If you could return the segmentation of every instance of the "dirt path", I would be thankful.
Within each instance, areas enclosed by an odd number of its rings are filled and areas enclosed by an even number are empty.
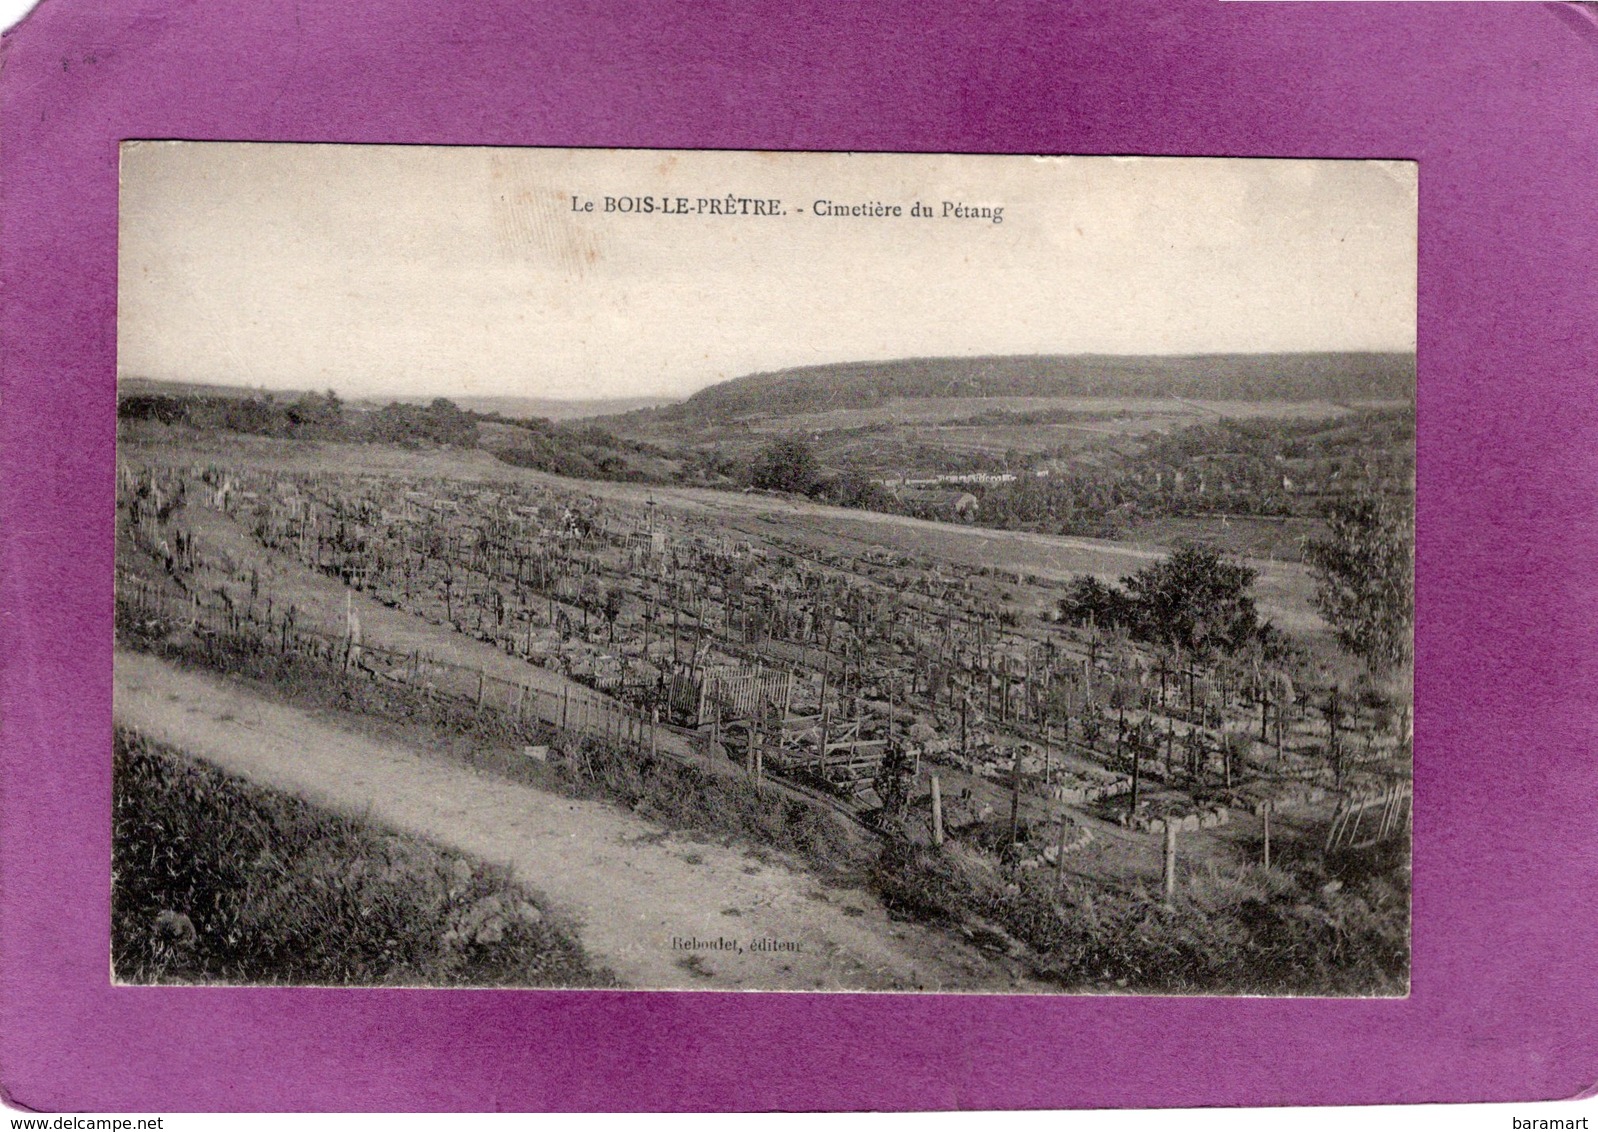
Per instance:
[[[646,988],[720,989],[1033,990],[975,951],[935,931],[893,921],[865,891],[826,889],[814,878],[738,850],[689,840],[600,802],[563,798],[439,760],[410,748],[346,731],[303,711],[271,701],[237,683],[176,668],[149,655],[119,650],[115,658],[115,717],[118,722],[245,777],[511,867],[519,881],[547,895],[558,910],[576,924],[583,947],[630,985]],[[714,944],[732,940],[733,949],[674,946],[688,940]],[[797,949],[755,951],[757,941],[770,941]]]

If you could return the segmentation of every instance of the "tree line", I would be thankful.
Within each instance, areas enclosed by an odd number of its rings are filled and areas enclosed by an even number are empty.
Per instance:
[[[291,439],[375,441],[403,444],[428,443],[472,447],[479,441],[476,416],[443,397],[422,405],[394,402],[375,410],[351,409],[330,389],[324,393],[308,392],[291,399],[270,395],[235,397],[208,395],[133,394],[119,398],[118,417],[124,420],[150,420],[208,431],[229,431]]]

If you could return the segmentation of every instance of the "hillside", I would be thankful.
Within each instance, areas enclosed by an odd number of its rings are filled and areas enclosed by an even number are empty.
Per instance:
[[[119,375],[116,384],[118,400],[140,397],[161,398],[209,398],[223,400],[244,400],[269,398],[290,402],[302,397],[308,390],[267,389],[263,387],[221,383],[193,382],[135,376]]]
[[[515,420],[541,419],[558,422],[585,418],[619,414],[671,405],[677,402],[670,397],[644,397],[596,399],[562,399],[516,396],[460,396],[451,398],[462,409],[489,417],[497,416]],[[434,400],[430,394],[379,399],[384,403],[391,400],[403,403],[425,404]]]
[[[534,416],[518,417],[472,408],[484,402],[526,408],[541,402],[510,398],[464,398],[465,407],[445,398],[400,398],[380,406],[372,400],[344,402],[334,394],[303,393],[296,396],[235,387],[135,380],[123,383],[118,392],[119,435],[125,439],[157,436],[167,429],[187,429],[207,433],[244,433],[304,441],[358,441],[395,444],[412,449],[424,446],[482,447],[507,463],[575,477],[629,481],[675,479],[681,466],[668,452],[635,439],[619,438],[599,426]],[[572,402],[583,405],[613,405],[617,402]]]
[[[1183,356],[1124,356],[1100,355],[925,358],[819,365],[744,376],[706,388],[679,404],[647,413],[663,420],[725,421],[752,415],[781,415],[871,407],[896,399],[1025,397],[1168,398],[1241,401],[1340,402],[1411,400],[1415,388],[1414,354],[1364,353],[1300,353],[1296,354],[1226,354]]]
[[[617,414],[671,405],[676,399],[664,396],[573,399],[521,396],[468,396],[450,397],[459,408],[488,417],[501,417],[518,420],[539,418],[558,421]],[[255,400],[293,403],[311,392],[321,396],[321,389],[277,389],[233,384],[191,382],[135,376],[120,376],[117,383],[118,399],[139,398],[211,399],[221,401]],[[430,405],[441,393],[349,398],[347,407],[356,412],[375,411],[391,403],[419,406]]]

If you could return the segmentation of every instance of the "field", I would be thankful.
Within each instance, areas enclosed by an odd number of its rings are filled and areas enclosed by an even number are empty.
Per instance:
[[[226,455],[257,471],[305,476],[333,471],[424,480],[455,479],[494,485],[521,485],[626,508],[635,513],[653,503],[692,520],[727,526],[746,536],[762,537],[780,526],[786,536],[821,552],[849,554],[880,552],[921,555],[1063,582],[1081,572],[1112,580],[1133,572],[1164,554],[1171,543],[1099,540],[990,529],[827,505],[809,500],[686,487],[578,480],[505,465],[484,452],[441,449],[414,451],[379,445],[276,441],[249,436],[212,437],[146,425],[123,432],[129,452],[150,451],[169,461],[209,462]],[[1256,591],[1261,610],[1287,628],[1311,634],[1324,633],[1325,625],[1311,604],[1313,589],[1307,570],[1295,561],[1250,558],[1249,565],[1261,572]],[[1214,519],[1172,525],[1177,537],[1215,536],[1225,549],[1235,550],[1249,539],[1247,524]]]
[[[421,727],[399,739],[536,790],[580,793],[621,804],[662,831],[716,838],[724,887],[773,853],[827,898],[776,928],[813,949],[783,973],[709,956],[681,966],[669,942],[721,923],[704,886],[691,887],[655,929],[608,940],[598,959],[635,985],[1003,988],[1201,992],[1404,993],[1408,904],[1403,860],[1357,831],[1407,821],[1408,713],[1373,686],[1354,687],[1312,605],[1308,571],[1297,562],[1251,559],[1260,611],[1300,641],[1291,659],[1220,662],[1171,654],[1053,616],[1074,574],[1116,579],[1163,559],[1168,546],[991,529],[779,497],[671,485],[572,480],[506,464],[483,451],[220,435],[138,421],[121,433],[118,524],[119,640],[141,656],[245,678],[262,704],[327,688],[336,727]],[[119,717],[150,713],[150,693],[119,678]],[[1240,521],[1234,537],[1271,555],[1282,540]],[[569,891],[603,890],[614,859]],[[543,889],[548,857],[533,857],[523,880]],[[192,720],[157,711],[179,741]],[[638,960],[638,948],[659,950],[672,962]]]
[[[626,437],[665,446],[684,445],[746,455],[772,436],[797,433],[814,438],[824,458],[842,465],[865,463],[891,467],[882,448],[885,443],[912,461],[918,453],[942,452],[955,461],[964,456],[1000,458],[1009,453],[1035,454],[1086,449],[1215,420],[1336,420],[1360,409],[1392,407],[1392,402],[1335,403],[1320,401],[1230,401],[1097,397],[955,397],[897,398],[872,406],[793,412],[752,412],[725,419],[686,422],[646,412],[596,417],[593,422]]]
[[[1322,401],[1245,401],[1096,397],[994,396],[978,398],[966,397],[893,398],[878,405],[803,412],[752,413],[733,418],[727,425],[755,429],[810,432],[865,428],[878,425],[951,427],[977,419],[1001,419],[1005,417],[1076,417],[1081,422],[1067,427],[1110,433],[1135,433],[1210,418],[1310,419],[1339,417],[1358,407],[1377,407],[1390,402],[1337,403]],[[664,423],[638,413],[640,435],[648,435],[651,428],[666,432]],[[619,432],[633,431],[621,423],[626,417],[594,418],[616,424]]]
[[[993,397],[896,398],[868,406],[749,409],[738,415],[685,416],[683,407],[599,418],[593,424],[640,448],[626,477],[668,485],[740,486],[772,445],[801,442],[819,467],[803,494],[857,510],[1031,534],[1056,535],[1143,546],[1192,540],[1237,555],[1270,561],[1301,562],[1306,541],[1323,535],[1322,506],[1358,481],[1398,498],[1411,492],[1413,479],[1413,413],[1404,403],[1390,400],[1316,401],[1202,401],[1179,398]],[[971,493],[968,513],[953,512],[961,493]],[[1289,619],[1296,629],[1310,629],[1299,608]],[[1273,587],[1270,601],[1287,596]]]

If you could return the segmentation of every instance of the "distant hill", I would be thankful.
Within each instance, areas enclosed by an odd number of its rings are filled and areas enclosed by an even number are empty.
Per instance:
[[[540,418],[559,421],[623,413],[675,404],[677,399],[664,397],[567,400],[513,396],[462,396],[447,398],[464,410],[520,420]],[[149,396],[155,397],[239,399],[268,399],[288,403],[316,390],[287,390],[128,376],[118,379],[118,398]],[[369,411],[392,403],[426,406],[441,394],[366,397],[349,399],[348,405],[354,411]]]
[[[1412,399],[1415,386],[1415,359],[1412,353],[1341,353],[1229,354],[1178,356],[1059,355],[922,358],[809,366],[744,376],[705,388],[684,401],[651,414],[663,419],[725,420],[752,415],[776,415],[871,407],[897,398],[1072,397],[1162,398],[1244,401],[1359,401]]]
[[[309,390],[268,390],[263,387],[256,387],[147,378],[135,376],[119,376],[117,383],[118,399],[141,396],[186,398],[251,399],[270,398],[287,402],[295,401]]]
[[[461,396],[449,398],[465,410],[517,420],[543,419],[560,421],[619,414],[677,404],[676,398],[654,397],[571,400],[510,396]],[[433,399],[429,396],[379,398],[374,401],[426,404]]]

